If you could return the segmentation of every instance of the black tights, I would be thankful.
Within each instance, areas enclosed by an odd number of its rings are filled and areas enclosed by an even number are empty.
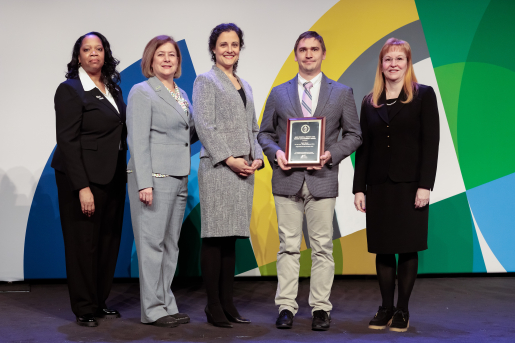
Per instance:
[[[392,309],[394,305],[395,282],[397,268],[398,287],[398,291],[397,308],[408,312],[408,305],[410,296],[417,276],[418,266],[418,252],[407,253],[399,254],[398,269],[396,266],[395,254],[376,254],[376,267],[379,284],[382,297],[382,306],[387,308]]]
[[[227,321],[226,317],[223,311],[225,311],[234,317],[238,317],[239,314],[233,303],[233,288],[235,268],[235,249],[236,237],[215,237],[211,238],[202,238],[201,261],[201,268],[208,299],[208,307],[213,317],[214,321]]]

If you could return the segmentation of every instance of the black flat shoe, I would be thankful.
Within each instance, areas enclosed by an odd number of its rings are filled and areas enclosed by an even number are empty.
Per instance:
[[[93,314],[87,314],[80,316],[76,317],[76,321],[78,325],[88,327],[97,327],[98,325],[98,323],[94,317]]]
[[[252,322],[248,319],[244,318],[239,315],[235,317],[230,314],[224,310],[224,313],[229,321],[234,323],[249,324]]]
[[[385,329],[386,327],[391,325],[393,315],[396,310],[395,307],[393,309],[389,309],[385,307],[381,306],[379,306],[379,308],[377,312],[373,318],[369,323],[369,328],[378,330]]]
[[[281,329],[288,329],[292,328],[293,322],[293,318],[294,316],[292,312],[288,310],[282,310],[279,315],[276,321],[276,328]]]
[[[215,326],[225,328],[233,328],[233,325],[231,324],[227,321],[214,321],[213,317],[210,311],[209,310],[208,306],[206,306],[205,311],[208,323],[209,323]]]
[[[120,313],[116,310],[110,309],[104,308],[106,309],[99,309],[94,315],[95,318],[110,319],[120,318],[121,317]]]
[[[312,330],[317,331],[325,331],[329,329],[330,327],[330,321],[331,321],[330,317],[326,311],[321,310],[313,311]]]
[[[409,326],[409,311],[405,311],[398,309],[397,309],[393,315],[392,321],[390,327],[390,331],[399,332],[405,332],[408,330]]]

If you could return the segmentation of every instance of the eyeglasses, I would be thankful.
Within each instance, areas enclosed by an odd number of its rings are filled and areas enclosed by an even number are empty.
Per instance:
[[[391,63],[393,62],[393,58],[389,57],[386,57],[382,59],[383,63]],[[403,62],[407,60],[405,57],[399,57],[395,58],[396,62]]]

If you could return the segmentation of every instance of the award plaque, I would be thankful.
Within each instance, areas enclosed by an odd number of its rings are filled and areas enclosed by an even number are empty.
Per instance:
[[[325,133],[325,117],[305,117],[301,118],[288,118],[287,127],[285,155],[288,167],[296,168],[317,167],[321,166],[320,156],[324,153]]]

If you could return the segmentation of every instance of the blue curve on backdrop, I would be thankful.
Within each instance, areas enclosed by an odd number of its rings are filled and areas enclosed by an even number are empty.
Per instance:
[[[59,279],[66,278],[64,247],[60,221],[58,201],[54,170],[50,165],[55,149],[54,148],[44,168],[36,189],[29,214],[26,231],[24,253],[24,279]],[[115,274],[116,278],[135,277],[134,266],[135,260],[137,272],[137,261],[133,247],[134,243],[130,213],[129,199],[127,194],[126,199],[121,244]],[[177,81],[178,85],[187,93],[191,101],[193,85],[196,75],[188,48],[185,40],[180,40],[178,44],[182,54],[182,76]],[[146,80],[141,72],[140,59],[121,72],[122,80],[121,87],[126,104],[129,92],[133,85]],[[199,142],[192,145],[191,154],[196,161],[201,146]],[[191,189],[195,194],[190,194],[193,201],[198,203],[198,188]],[[190,209],[197,204],[188,204]]]

